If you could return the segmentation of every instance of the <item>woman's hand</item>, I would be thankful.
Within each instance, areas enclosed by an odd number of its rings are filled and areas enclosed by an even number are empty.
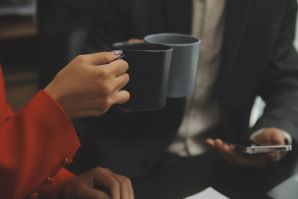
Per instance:
[[[130,93],[121,89],[129,82],[129,75],[127,74],[128,68],[128,63],[122,60],[117,60],[121,55],[123,51],[114,51],[112,52],[107,52],[84,55],[80,55],[73,60],[63,69],[58,73],[54,79],[45,89],[45,90],[52,98],[58,102],[71,119],[80,117],[95,116],[99,116],[106,112],[109,108],[115,104],[122,104],[128,101],[130,97]]]
[[[134,199],[134,195],[132,185],[130,179],[112,172],[110,170],[98,167],[98,168],[92,170],[79,176],[73,180],[66,184],[62,192],[61,199]]]

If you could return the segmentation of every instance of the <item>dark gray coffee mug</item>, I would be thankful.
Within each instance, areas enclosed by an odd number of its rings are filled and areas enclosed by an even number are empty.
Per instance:
[[[170,64],[173,50],[174,49],[168,46],[156,44],[130,44],[126,42],[117,43],[112,46],[116,49],[124,50],[123,51],[125,55],[123,59],[127,61],[129,65],[129,69],[130,81],[126,88],[131,94],[131,99],[125,104],[120,106],[122,108],[137,111],[145,111],[161,109],[165,106],[167,95],[167,90],[168,80],[170,69]]]
[[[170,98],[188,97],[192,95],[195,87],[197,74],[198,63],[199,59],[200,39],[193,37],[189,35],[173,33],[163,33],[159,34],[148,35],[144,38],[146,43],[167,45],[174,48],[172,57],[167,96]]]

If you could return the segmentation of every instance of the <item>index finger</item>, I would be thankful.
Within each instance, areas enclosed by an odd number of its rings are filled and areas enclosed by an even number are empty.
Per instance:
[[[101,65],[108,64],[119,58],[123,53],[123,51],[119,50],[114,50],[116,51],[108,52],[102,52],[90,54],[84,55],[79,56],[88,64],[91,65]]]

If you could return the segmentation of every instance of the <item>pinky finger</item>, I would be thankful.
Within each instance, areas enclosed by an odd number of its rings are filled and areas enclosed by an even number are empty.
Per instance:
[[[124,90],[121,90],[115,94],[114,97],[115,104],[123,104],[127,102],[130,98],[130,93],[128,91]]]

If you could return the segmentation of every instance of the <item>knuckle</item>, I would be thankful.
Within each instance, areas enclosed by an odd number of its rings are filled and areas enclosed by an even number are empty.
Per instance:
[[[75,59],[77,62],[82,63],[86,62],[86,57],[83,55],[78,55]]]
[[[120,185],[120,184],[117,180],[113,179],[111,179],[111,183],[113,183],[111,185],[114,189],[119,190],[121,186]]]
[[[127,102],[130,98],[131,96],[131,95],[128,91],[124,91],[125,97],[124,97]]]
[[[99,108],[103,109],[103,110],[105,113],[110,106],[111,106],[109,101],[110,100],[106,99],[102,101],[104,102],[101,103],[101,107]]]
[[[109,173],[111,171],[107,168],[101,168],[102,172],[107,173]]]
[[[102,85],[102,90],[103,94],[110,95],[112,92],[113,94],[114,88],[111,84],[106,84],[108,83]],[[107,98],[106,100],[108,100]]]
[[[128,73],[126,73],[125,76],[125,81],[128,82],[130,81],[130,77]]]
[[[107,94],[112,94],[114,92],[115,88],[112,84],[107,84],[106,86],[106,90]],[[108,101],[110,100],[108,99],[107,99]]]
[[[108,63],[111,61],[111,57],[109,53],[107,52],[103,52],[99,55],[101,55],[101,58],[103,62]]]
[[[110,169],[106,168],[104,168],[105,171],[110,173],[112,171]]]
[[[131,96],[129,92],[128,91],[124,91],[124,90],[121,92],[122,94],[118,96],[116,100],[118,102],[116,103],[122,104],[126,102],[130,99]]]
[[[99,167],[96,168],[91,171],[98,173],[102,173],[104,171],[103,168]]]
[[[127,70],[129,69],[129,65],[128,62],[125,61],[121,59],[122,60],[119,60],[120,63],[123,68]]]
[[[113,61],[113,65],[117,68],[122,70],[120,71],[128,71],[129,67],[128,63],[124,60],[122,59],[120,59],[114,62]]]
[[[121,178],[125,184],[131,184],[131,180],[128,178],[124,176],[121,176]]]
[[[127,83],[128,85],[128,83],[130,80],[130,76],[126,73],[127,74],[123,74],[121,77],[121,81],[118,82],[119,87],[121,85],[123,88]]]
[[[105,78],[109,77],[110,74],[107,70],[103,69],[98,72],[98,76],[105,79]]]

